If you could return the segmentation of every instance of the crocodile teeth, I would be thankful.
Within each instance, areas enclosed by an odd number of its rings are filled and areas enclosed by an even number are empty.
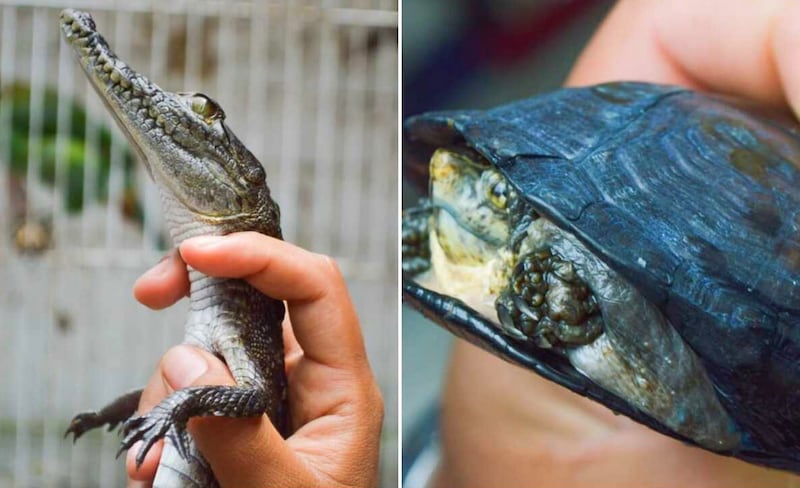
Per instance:
[[[122,78],[120,73],[119,70],[113,69],[114,70],[110,71],[109,76],[110,78],[113,83],[119,83]]]

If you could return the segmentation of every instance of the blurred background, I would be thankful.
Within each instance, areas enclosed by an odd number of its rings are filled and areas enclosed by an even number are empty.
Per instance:
[[[431,110],[452,109],[484,109],[555,89],[561,85],[580,52],[613,3],[606,0],[403,0],[402,19],[403,37],[402,118]],[[405,305],[402,311],[402,395],[403,463],[404,487],[418,488],[435,461],[435,452],[423,453],[415,472],[406,477],[411,460],[417,458],[435,428],[438,400],[452,340],[449,334]],[[415,205],[424,189],[415,188],[404,178],[402,200],[403,208]]]
[[[166,311],[153,312],[135,302],[130,289],[137,276],[160,259],[169,245],[162,225],[157,192],[60,38],[59,11],[67,6],[91,11],[100,31],[123,60],[167,90],[205,92],[224,106],[228,124],[265,166],[271,188],[282,209],[284,238],[308,249],[334,256],[342,267],[364,327],[368,351],[386,402],[381,471],[383,487],[397,485],[397,113],[398,17],[396,0],[157,1],[151,0],[0,0],[0,487],[103,487],[124,485],[124,457],[113,459],[120,439],[114,434],[91,432],[74,445],[61,437],[76,412],[101,406],[120,393],[144,385],[163,352],[181,341],[187,304],[181,303]]]

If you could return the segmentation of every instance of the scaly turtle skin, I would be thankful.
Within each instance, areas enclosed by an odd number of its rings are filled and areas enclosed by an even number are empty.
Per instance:
[[[484,111],[428,113],[406,121],[407,173],[430,177],[428,200],[403,215],[404,299],[436,322],[469,341],[670,436],[713,451],[772,467],[800,472],[800,172],[792,161],[800,161],[800,134],[794,122],[741,103],[676,87],[639,83],[614,83],[564,90]]]

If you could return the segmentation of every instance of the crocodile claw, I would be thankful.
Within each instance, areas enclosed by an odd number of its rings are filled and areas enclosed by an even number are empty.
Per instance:
[[[70,434],[74,434],[73,441],[74,442],[85,433],[90,430],[107,425],[107,430],[111,431],[118,426],[126,419],[130,418],[135,412],[140,399],[142,390],[141,389],[128,392],[120,396],[107,405],[98,410],[87,411],[77,414],[71,421],[64,434],[65,439]]]
[[[106,422],[101,419],[97,411],[88,411],[77,414],[70,423],[64,434],[64,438],[66,438],[71,434],[73,434],[73,443],[86,432],[95,428],[100,427],[106,423]],[[112,424],[109,429],[113,428]]]
[[[125,436],[116,455],[118,456],[124,451],[131,448],[135,442],[142,439],[143,443],[136,456],[136,464],[137,468],[141,466],[148,451],[158,440],[168,437],[176,447],[179,453],[185,460],[188,456],[189,440],[185,422],[175,420],[171,411],[157,406],[153,410],[143,415],[130,418],[123,425],[122,429]]]
[[[167,437],[175,447],[182,459],[189,459],[189,451],[190,439],[185,424],[180,424],[176,423],[173,427],[167,434]]]

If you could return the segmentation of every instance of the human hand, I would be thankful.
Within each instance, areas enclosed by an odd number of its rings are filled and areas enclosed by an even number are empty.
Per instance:
[[[783,109],[791,108],[796,115],[800,115],[800,65],[796,60],[800,47],[800,3],[789,0],[764,0],[756,2],[745,0],[624,0],[619,2],[604,21],[578,59],[566,81],[567,85],[578,86],[618,80],[631,80],[680,85],[700,90],[738,96]]]
[[[644,488],[689,486],[695,488],[796,487],[798,478],[788,473],[764,468],[690,446],[656,432],[623,416],[616,415],[605,407],[525,370],[507,363],[466,342],[458,341],[454,348],[442,398],[441,432],[442,460],[430,488],[505,487],[629,487]]]
[[[258,233],[247,232],[221,237],[202,237],[188,240],[166,259],[144,274],[134,285],[134,293],[139,302],[157,310],[173,304],[189,292],[186,264],[208,275],[244,279],[257,289],[274,298],[286,301],[289,320],[284,321],[284,338],[289,392],[291,436],[284,440],[266,417],[238,419],[206,417],[189,420],[188,429],[223,487],[260,486],[303,487],[326,486],[371,487],[376,485],[380,435],[383,413],[382,399],[368,363],[358,320],[341,273],[331,259]],[[166,353],[142,394],[138,413],[147,412],[174,390],[194,385],[231,385],[235,382],[224,364],[210,353],[188,346],[177,346]],[[138,444],[128,451],[127,470],[133,486],[147,485],[153,480],[163,444],[161,440],[148,453],[140,469],[136,469],[134,460]]]
[[[697,487],[772,486],[793,486],[799,479],[788,473],[770,470],[694,448],[657,433],[622,416],[615,416],[606,408],[488,354],[459,340],[452,355],[442,403],[442,462],[433,483],[436,487],[499,486],[693,486]],[[800,115],[800,67],[794,58],[800,50],[800,3],[774,0],[756,2],[744,0],[623,0],[617,4],[583,52],[565,83],[574,86],[618,80],[635,80],[678,85],[747,98]]]

